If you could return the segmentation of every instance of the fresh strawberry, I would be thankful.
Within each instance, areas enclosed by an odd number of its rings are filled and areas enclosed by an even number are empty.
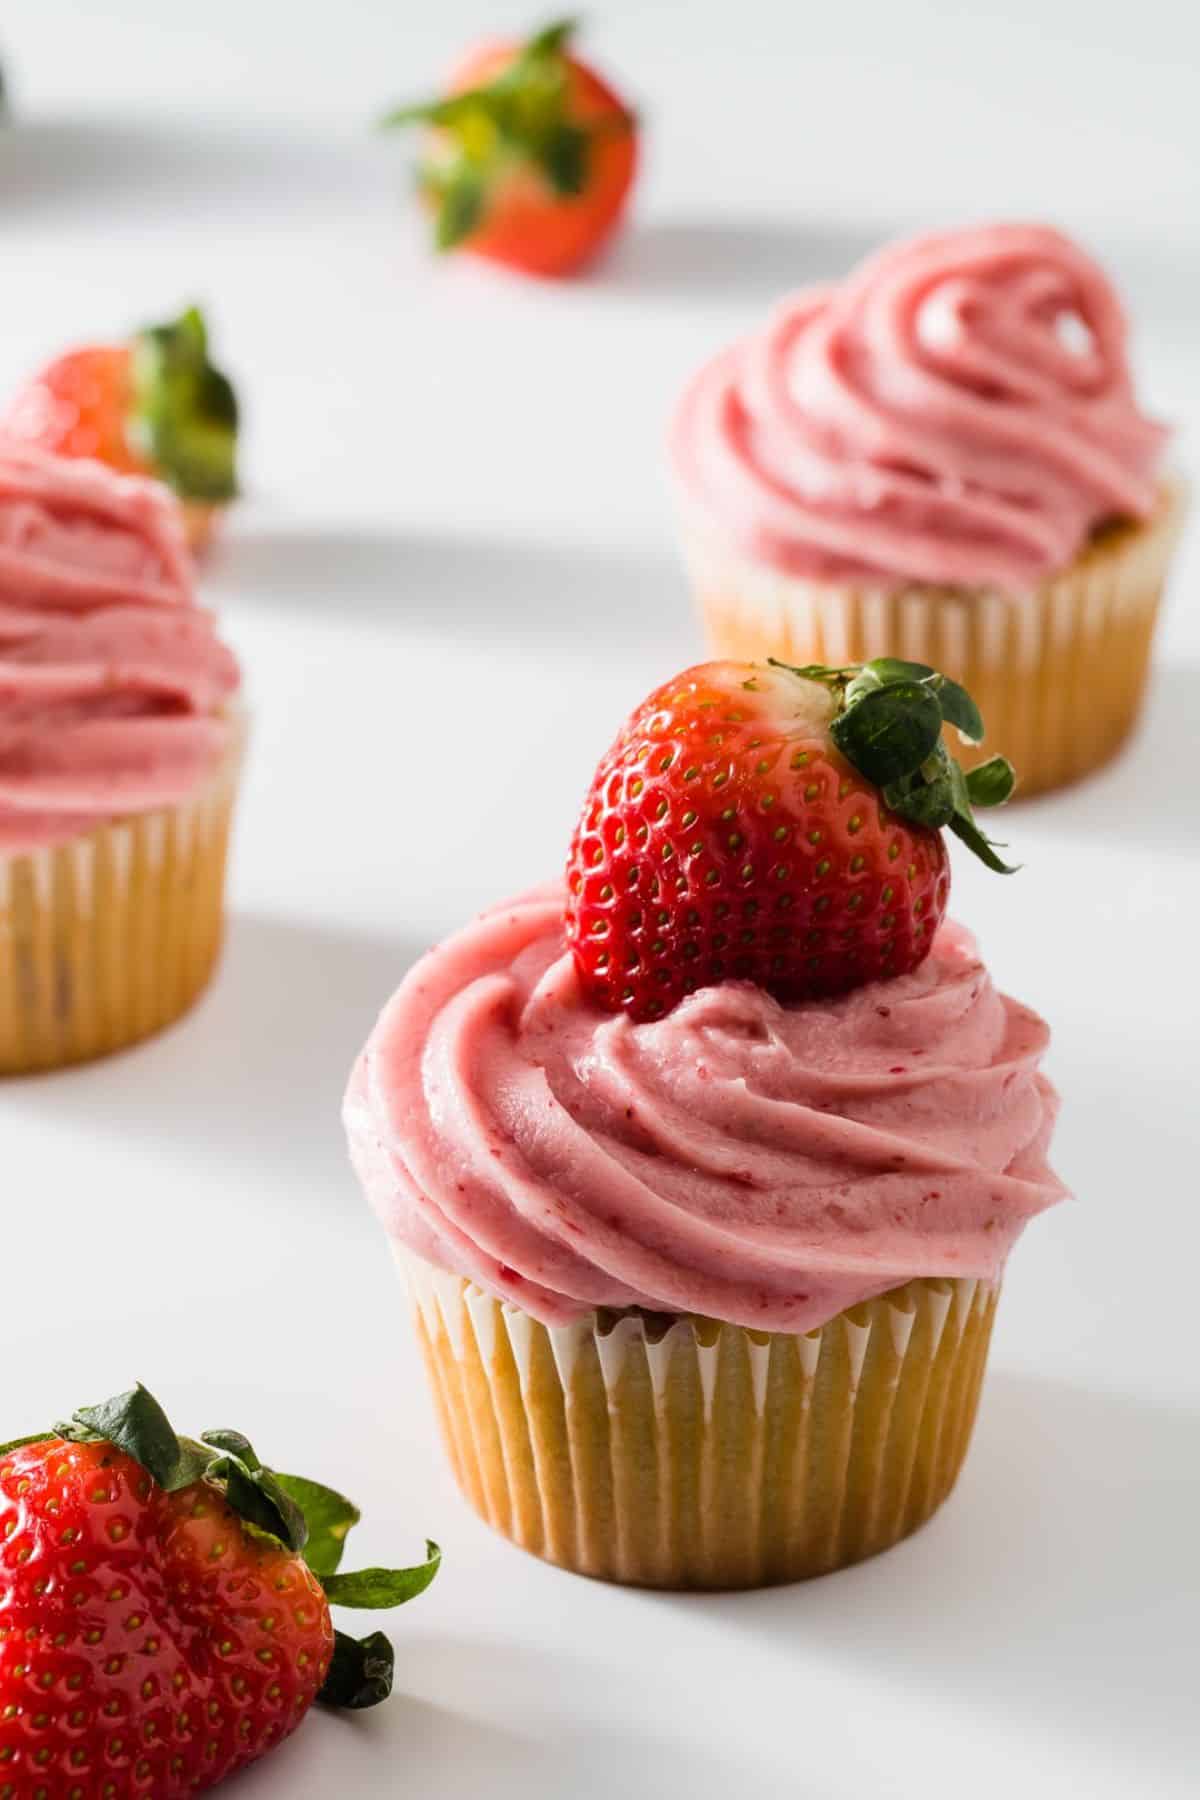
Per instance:
[[[193,307],[175,321],[138,332],[128,344],[84,346],[57,357],[19,390],[0,422],[0,429],[57,455],[97,458],[119,472],[152,475],[169,484],[181,500],[191,546],[198,549],[211,533],[217,509],[236,495],[237,402],[231,383],[208,359],[206,329],[201,313]]]
[[[945,911],[951,876],[940,828],[947,825],[994,869],[1006,868],[972,819],[972,805],[1000,804],[1013,790],[1013,770],[999,757],[964,775],[941,741],[947,723],[973,743],[984,736],[979,712],[963,689],[924,665],[882,659],[862,667],[837,670],[715,662],[693,668],[657,690],[634,712],[596,772],[572,842],[567,871],[566,931],[583,987],[600,1005],[644,1021],[660,1017],[695,989],[726,979],[746,979],[789,1001],[828,995],[914,968],[926,954]]]
[[[429,1544],[425,1563],[404,1571],[338,1572],[345,1536],[360,1515],[343,1497],[314,1483],[266,1470],[240,1433],[214,1431],[198,1442],[178,1438],[157,1403],[141,1386],[99,1407],[79,1410],[52,1434],[0,1448],[0,1794],[7,1800],[170,1800],[207,1788],[289,1736],[316,1699],[354,1708],[373,1704],[390,1692],[393,1656],[389,1641],[377,1632],[360,1644],[333,1629],[328,1605],[394,1606],[422,1591],[438,1570],[439,1552]]]
[[[440,250],[460,247],[522,271],[543,275],[564,275],[593,256],[618,223],[634,179],[637,157],[636,121],[614,91],[587,65],[568,52],[574,22],[563,21],[546,28],[526,43],[499,42],[479,47],[454,73],[445,99],[395,110],[383,121],[386,126],[430,125],[428,157],[419,172],[419,186],[436,219],[435,241]]]

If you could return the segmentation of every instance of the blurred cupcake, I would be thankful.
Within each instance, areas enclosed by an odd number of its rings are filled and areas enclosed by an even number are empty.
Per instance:
[[[1138,411],[1126,363],[1124,315],[1102,271],[1072,242],[1044,226],[1000,225],[917,238],[882,251],[836,287],[804,291],[782,305],[763,331],[717,357],[691,382],[670,438],[689,568],[711,645],[719,654],[837,665],[886,655],[934,665],[970,687],[989,723],[989,743],[1020,767],[1023,794],[1069,781],[1102,764],[1130,732],[1144,694],[1155,618],[1183,511],[1182,489],[1160,471],[1166,431]]]
[[[344,1108],[353,1162],[414,1293],[416,1322],[450,1458],[462,1489],[483,1518],[521,1547],[576,1572],[630,1583],[683,1588],[740,1587],[816,1576],[884,1550],[926,1521],[952,1489],[969,1442],[1005,1259],[1027,1220],[1063,1195],[1046,1159],[1057,1101],[1039,1066],[1048,1031],[1036,1014],[997,993],[968,933],[943,919],[949,878],[942,836],[894,811],[836,747],[857,703],[836,674],[817,684],[784,672],[717,663],[689,673],[646,701],[599,770],[574,843],[566,881],[486,914],[417,963],[384,1010],[354,1070]],[[882,702],[908,737],[927,698],[904,684]]]
[[[0,1073],[52,1068],[122,1048],[171,1022],[191,1004],[211,972],[220,943],[225,859],[243,737],[237,664],[194,599],[178,505],[156,482],[115,475],[97,463],[52,456],[11,441],[0,441]]]

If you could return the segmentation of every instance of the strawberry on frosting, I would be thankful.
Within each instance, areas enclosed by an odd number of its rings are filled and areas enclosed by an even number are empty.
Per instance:
[[[217,636],[211,617],[196,604],[177,505],[164,487],[140,478],[115,475],[97,463],[53,456],[24,445],[0,440],[0,849],[19,850],[60,842],[109,819],[176,802],[190,792],[219,758],[228,738],[227,707],[241,680],[235,660]]]
[[[473,1281],[552,1327],[609,1307],[704,1315],[763,1330],[804,1332],[915,1277],[997,1277],[1025,1222],[1064,1194],[1046,1158],[1058,1100],[1039,1067],[1049,1034],[1038,1015],[996,991],[968,933],[944,917],[949,882],[943,825],[999,870],[1005,867],[973,819],[973,807],[1006,798],[1013,773],[998,757],[965,777],[941,742],[946,724],[975,739],[983,726],[967,693],[924,666],[883,661],[860,669],[790,669],[714,664],[684,672],[637,709],[598,768],[569,854],[567,880],[490,911],[420,960],[385,1009],[353,1072],[344,1110],[354,1165],[395,1246]]]

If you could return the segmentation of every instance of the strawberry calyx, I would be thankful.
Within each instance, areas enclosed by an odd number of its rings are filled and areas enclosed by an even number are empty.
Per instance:
[[[548,25],[528,40],[493,78],[436,101],[398,107],[380,121],[385,129],[424,124],[436,129],[430,155],[418,171],[418,185],[435,212],[435,247],[449,251],[466,240],[483,224],[500,183],[519,170],[533,171],[556,199],[568,200],[584,194],[589,184],[594,149],[602,136],[633,131],[635,116],[622,108],[586,125],[573,116],[571,72],[567,52],[577,22],[567,18]]]
[[[126,428],[131,446],[183,499],[214,503],[226,502],[237,494],[236,463],[238,407],[232,383],[208,358],[207,326],[199,309],[193,306],[174,320],[138,331],[130,345],[130,409]]]
[[[356,1609],[392,1608],[420,1595],[436,1576],[442,1556],[437,1544],[427,1540],[425,1561],[404,1569],[373,1568],[346,1574],[340,1567],[347,1536],[362,1514],[344,1495],[312,1480],[275,1471],[263,1464],[245,1435],[228,1429],[205,1432],[198,1441],[177,1435],[157,1399],[139,1382],[134,1388],[96,1406],[80,1408],[51,1431],[20,1438],[0,1446],[0,1454],[58,1439],[78,1444],[108,1443],[140,1464],[163,1491],[171,1495],[200,1481],[211,1484],[248,1528],[303,1556],[330,1603]],[[326,1705],[360,1710],[386,1699],[392,1687],[394,1651],[385,1634],[376,1631],[360,1641],[337,1630],[333,1660],[318,1699]]]
[[[830,735],[845,759],[879,789],[889,810],[912,823],[934,830],[948,828],[989,868],[1002,874],[1015,871],[998,856],[996,844],[983,833],[974,819],[974,808],[1002,805],[1011,795],[1017,782],[1013,768],[1003,756],[995,756],[966,773],[946,749],[942,729],[953,726],[963,741],[977,745],[984,737],[984,722],[976,704],[966,689],[926,664],[881,657],[862,665],[834,668],[812,665],[797,667],[770,659],[771,665],[830,688],[840,706],[830,726]]]

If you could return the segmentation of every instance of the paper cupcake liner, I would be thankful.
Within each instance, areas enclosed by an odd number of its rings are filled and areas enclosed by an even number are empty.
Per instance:
[[[742,1588],[814,1577],[877,1554],[924,1524],[951,1491],[970,1439],[999,1287],[971,1279],[917,1279],[802,1336],[760,1333],[710,1320],[611,1315],[551,1330],[464,1280],[405,1257],[419,1335],[451,1463],[465,1496],[488,1523],[523,1549],[575,1572],[626,1583],[684,1589]]]
[[[1007,755],[1018,771],[1022,795],[1067,783],[1101,765],[1118,749],[1136,721],[1147,682],[1151,646],[1165,578],[1187,505],[1182,486],[1171,485],[1152,520],[1103,532],[1060,576],[1023,593],[911,586],[894,590],[816,582],[788,576],[751,561],[692,525],[685,526],[685,555],[710,644],[718,656],[840,666],[887,654],[932,665],[968,685],[987,723],[986,745],[975,751],[953,738],[953,749],[965,766],[997,753]]]
[[[197,997],[213,971],[222,935],[225,864],[245,732],[240,719],[229,751],[195,794],[175,806],[119,820],[65,843],[0,858],[0,1075],[40,1071],[100,1056],[132,1044],[175,1021]]]

